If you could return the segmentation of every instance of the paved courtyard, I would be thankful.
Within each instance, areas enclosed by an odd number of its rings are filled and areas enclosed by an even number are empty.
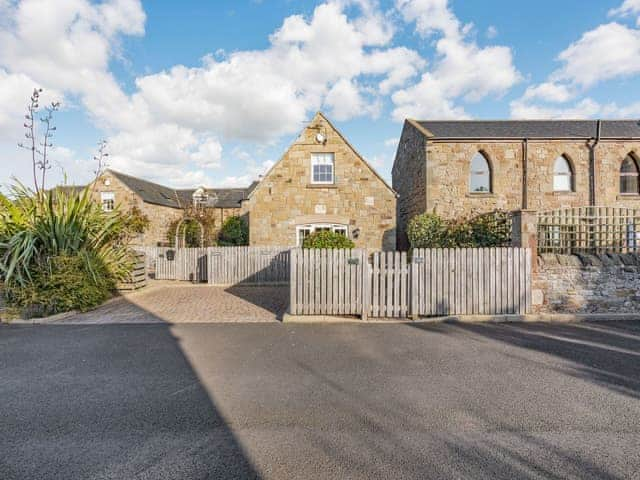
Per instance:
[[[114,299],[97,309],[59,321],[58,323],[84,323],[89,324],[112,323],[162,323],[237,322],[273,322],[281,320],[288,306],[289,300],[289,292],[287,286],[243,286],[217,287],[206,285],[195,285],[184,282],[151,281],[150,285],[140,290]]]
[[[537,324],[295,325],[275,323],[266,324],[199,324],[0,326],[0,477],[4,479],[146,479],[263,478],[268,479],[521,478],[543,479],[637,478],[640,467],[640,322],[611,322],[564,325]]]

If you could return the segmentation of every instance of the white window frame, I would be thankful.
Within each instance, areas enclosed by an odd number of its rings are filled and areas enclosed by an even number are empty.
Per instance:
[[[331,185],[335,183],[335,153],[311,153],[311,159],[310,180],[311,184],[327,185]],[[329,165],[331,166],[331,180],[316,180],[314,174],[314,166]]]
[[[112,212],[115,208],[115,192],[101,192],[101,207],[104,212]]]
[[[297,225],[296,228],[296,245],[301,248],[304,238],[300,236],[302,231],[307,231],[309,235],[319,230],[327,229],[333,232],[342,232],[348,239],[349,232],[348,225],[341,224],[319,223],[315,223],[311,224]]]

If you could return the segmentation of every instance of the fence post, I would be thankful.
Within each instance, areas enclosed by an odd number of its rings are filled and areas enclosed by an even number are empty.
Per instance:
[[[512,246],[517,247],[530,249],[532,258],[533,259],[532,266],[533,271],[536,271],[537,267],[537,247],[538,243],[537,232],[537,215],[536,211],[530,210],[521,210],[514,213],[512,228]]]
[[[410,277],[409,293],[410,299],[410,318],[413,320],[417,320],[419,315],[418,300],[419,291],[418,286],[418,269],[414,262],[414,258],[412,254],[412,259],[408,266],[409,267]]]
[[[361,319],[367,322],[369,313],[369,309],[371,305],[370,292],[371,291],[370,284],[371,280],[370,267],[368,260],[367,250],[364,250],[360,256],[360,260],[362,264],[361,268],[362,274],[362,308]]]
[[[297,282],[300,281],[297,277],[297,251],[295,248],[290,250],[290,260],[289,264],[290,276],[290,314],[295,315],[297,314]]]

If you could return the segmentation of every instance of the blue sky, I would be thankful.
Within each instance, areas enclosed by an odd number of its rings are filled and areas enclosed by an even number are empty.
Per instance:
[[[45,100],[62,100],[49,183],[85,183],[96,169],[92,159],[98,140],[107,139],[111,168],[174,186],[244,186],[274,163],[317,110],[323,110],[381,174],[388,179],[403,118],[640,118],[640,0],[557,1],[519,2],[500,0],[482,2],[434,0],[327,0],[322,2],[278,0],[192,1],[85,0],[0,0],[0,183],[7,184],[12,176],[30,182],[28,153],[18,149],[23,111],[33,86],[45,88]]]

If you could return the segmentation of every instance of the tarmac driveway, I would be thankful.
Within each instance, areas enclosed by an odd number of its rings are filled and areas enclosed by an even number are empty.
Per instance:
[[[116,323],[186,323],[215,322],[219,323],[232,322],[273,322],[281,320],[289,304],[289,288],[285,286],[242,286],[218,287],[206,285],[195,285],[184,282],[152,281],[148,286],[138,291],[115,298],[94,310],[59,321],[55,323],[76,323],[93,324]]]
[[[569,325],[526,324],[318,325],[265,324],[0,326],[0,479],[203,479],[207,478],[324,479],[526,478],[537,479],[637,478],[640,467],[640,322],[611,322]]]

